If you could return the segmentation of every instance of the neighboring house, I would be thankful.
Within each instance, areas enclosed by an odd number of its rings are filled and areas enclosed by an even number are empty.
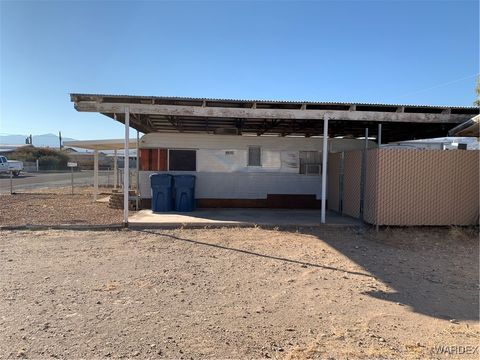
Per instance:
[[[450,130],[448,134],[450,136],[455,136],[474,137],[479,138],[480,136],[480,115],[476,115],[478,116],[475,116],[471,119],[466,121]]]
[[[73,148],[69,147],[69,148],[64,149],[68,156],[70,161],[77,163],[79,168],[85,170],[93,170],[94,164],[94,153],[85,151],[81,152]],[[99,168],[103,170],[113,169],[113,160],[101,151],[99,154]]]
[[[479,143],[476,137],[443,137],[442,138],[422,139],[397,142],[382,145],[382,148],[413,148],[427,150],[455,150],[459,149],[468,150],[479,150]]]
[[[64,152],[71,153],[77,153],[80,152],[76,149],[72,147],[64,147],[63,150]]]
[[[12,153],[23,148],[29,148],[33,147],[33,145],[27,144],[14,145],[8,144],[0,144],[0,152],[1,154],[5,154]]]
[[[136,149],[132,149],[129,153],[129,168],[132,169],[136,169],[136,165],[137,159]],[[124,167],[124,159],[125,155],[123,150],[119,150],[116,155],[117,159],[117,167],[121,169]],[[114,158],[115,160],[115,155],[112,150],[105,150],[104,152],[108,158],[110,158],[113,167]]]

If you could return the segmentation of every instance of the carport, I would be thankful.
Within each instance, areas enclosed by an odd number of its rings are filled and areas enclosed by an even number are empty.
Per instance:
[[[122,139],[106,139],[104,140],[93,140],[71,141],[66,141],[62,144],[65,146],[90,150],[94,152],[94,200],[98,200],[99,186],[99,152],[107,150],[110,151],[114,151],[114,161],[113,159],[114,166],[113,170],[114,172],[114,188],[118,188],[118,180],[117,152],[126,148],[126,142]],[[127,148],[138,148],[138,139],[136,140],[128,140],[128,144]],[[128,149],[126,153],[128,155]]]
[[[125,124],[125,132],[124,147],[127,160],[130,143],[129,130],[130,126],[145,134],[157,132],[166,133],[203,133],[219,135],[232,134],[238,135],[277,136],[280,142],[283,137],[323,137],[321,184],[321,205],[320,222],[325,224],[326,208],[328,138],[351,138],[376,139],[377,143],[443,136],[450,130],[478,113],[478,107],[459,107],[414,105],[347,103],[322,102],[247,100],[138,96],[83,94],[71,94],[71,99],[77,111],[100,113]],[[128,226],[128,177],[124,177],[124,225]],[[128,172],[128,159],[124,166]]]

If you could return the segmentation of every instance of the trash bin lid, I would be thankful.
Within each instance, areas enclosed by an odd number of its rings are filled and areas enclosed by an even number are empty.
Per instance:
[[[194,188],[195,184],[195,175],[175,175],[174,178],[174,183],[176,187],[183,187]]]

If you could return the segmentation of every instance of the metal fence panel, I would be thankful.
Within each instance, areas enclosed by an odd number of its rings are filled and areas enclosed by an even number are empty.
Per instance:
[[[434,226],[455,225],[475,225],[479,223],[479,173],[480,151],[458,151],[402,149],[369,149],[367,153],[365,164],[364,213],[364,222],[380,225],[417,226],[430,225]],[[331,165],[329,169],[329,209],[339,211],[338,203],[343,200],[343,214],[360,218],[360,205],[362,162],[362,151],[345,152],[343,184],[343,194],[341,185],[337,186],[341,177],[341,162],[336,155],[331,157]]]
[[[377,183],[376,203],[370,205],[376,206],[376,218],[374,223],[381,225],[478,225],[479,209],[479,151],[408,150],[384,149],[378,150]]]
[[[360,189],[361,179],[362,151],[353,151],[349,152],[346,152],[344,158],[344,166],[343,189],[343,213],[352,217],[359,218],[360,214]]]
[[[328,173],[327,189],[328,209],[339,212],[341,211],[340,204],[340,181],[341,157],[342,153],[331,153],[329,157],[327,164],[327,175]]]

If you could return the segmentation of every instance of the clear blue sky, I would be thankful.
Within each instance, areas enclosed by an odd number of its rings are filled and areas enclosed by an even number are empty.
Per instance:
[[[122,126],[99,114],[77,113],[69,99],[69,92],[233,98],[457,105],[472,105],[474,98],[475,76],[479,71],[479,10],[477,1],[389,1],[233,2],[163,2],[65,1],[49,2],[1,1],[1,58],[0,133],[21,134],[38,134],[61,131],[64,136],[80,139],[113,138],[122,137]]]

